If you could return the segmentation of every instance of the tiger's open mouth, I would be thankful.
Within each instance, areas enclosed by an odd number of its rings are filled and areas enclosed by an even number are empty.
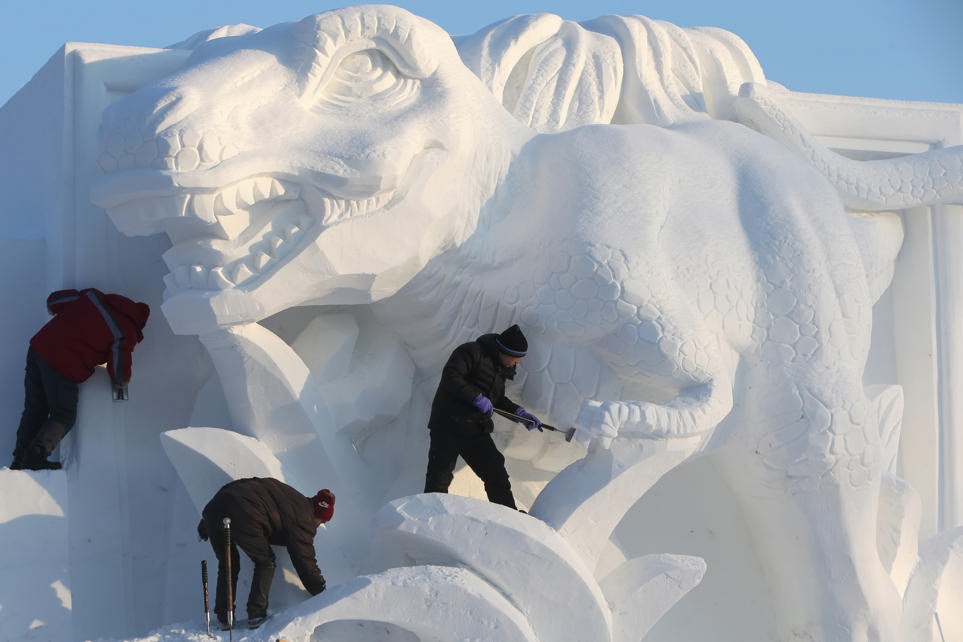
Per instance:
[[[104,204],[110,216],[120,230],[129,236],[165,232],[174,245],[162,256],[170,271],[164,278],[167,297],[187,290],[218,291],[255,285],[259,278],[273,272],[306,243],[313,242],[323,230],[348,219],[380,210],[392,202],[397,192],[391,191],[360,199],[337,198],[291,180],[269,176],[258,176],[243,179],[216,190],[180,190],[173,186],[139,190],[138,196],[125,200],[119,196],[95,195],[95,200]]]

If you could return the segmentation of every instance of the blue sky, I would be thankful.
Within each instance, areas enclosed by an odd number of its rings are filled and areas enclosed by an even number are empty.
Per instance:
[[[963,103],[963,0],[810,0],[784,3],[777,0],[524,0],[405,0],[395,3],[433,21],[454,35],[469,34],[496,20],[522,13],[550,12],[578,21],[608,14],[640,14],[686,26],[718,26],[740,35],[758,57],[767,76],[795,91],[914,100]],[[345,5],[345,2],[289,0],[163,0],[149,3],[136,0],[24,0],[6,4],[0,29],[0,104],[4,103],[67,41],[160,47],[177,42],[200,30],[225,24],[244,23],[262,27]]]

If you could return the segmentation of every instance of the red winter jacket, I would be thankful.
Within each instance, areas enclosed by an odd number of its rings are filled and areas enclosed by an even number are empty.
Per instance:
[[[62,290],[51,293],[47,300],[48,311],[55,316],[30,339],[30,345],[39,356],[69,379],[79,383],[89,378],[98,364],[106,363],[112,383],[126,383],[131,379],[132,353],[136,344],[143,339],[142,330],[146,324],[150,311],[148,304],[133,301],[119,294],[105,294],[95,289],[89,288],[82,290]]]

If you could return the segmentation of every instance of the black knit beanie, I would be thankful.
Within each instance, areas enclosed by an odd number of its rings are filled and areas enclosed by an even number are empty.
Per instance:
[[[500,351],[508,355],[518,357],[522,357],[526,355],[528,348],[528,344],[526,338],[517,324],[509,327],[496,337],[495,341]]]

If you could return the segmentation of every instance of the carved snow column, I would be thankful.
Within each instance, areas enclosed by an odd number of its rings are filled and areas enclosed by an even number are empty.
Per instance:
[[[936,274],[936,294],[937,314],[936,340],[940,376],[938,394],[940,423],[939,493],[940,501],[937,531],[943,531],[963,524],[963,475],[959,470],[963,457],[963,370],[963,327],[960,322],[963,317],[963,206],[954,205],[933,208],[933,233]]]

